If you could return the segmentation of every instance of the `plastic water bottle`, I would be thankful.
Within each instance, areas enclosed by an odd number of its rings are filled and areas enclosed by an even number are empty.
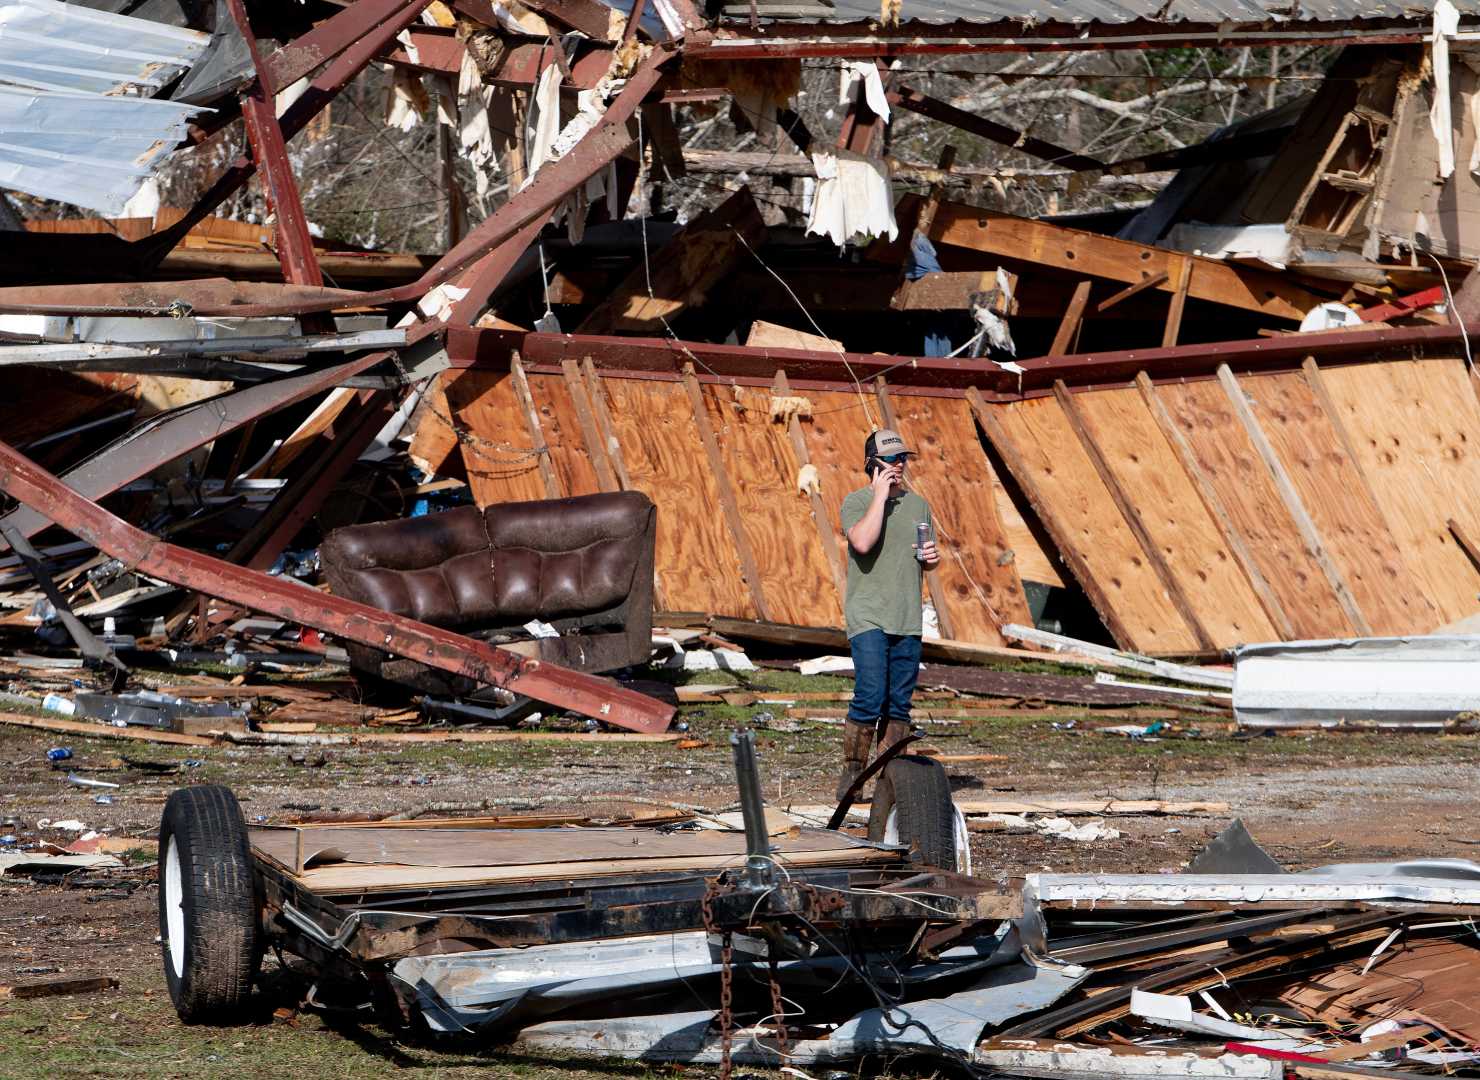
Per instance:
[[[46,695],[41,703],[44,709],[69,716],[74,715],[76,711],[75,701],[53,692]]]

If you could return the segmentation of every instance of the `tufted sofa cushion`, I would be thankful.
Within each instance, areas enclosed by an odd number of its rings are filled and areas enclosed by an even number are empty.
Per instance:
[[[434,515],[334,530],[322,546],[323,563],[333,591],[401,615],[446,628],[517,625],[534,618],[548,620],[614,609],[631,593],[650,533],[653,506],[644,494],[624,492],[557,500],[491,505],[485,512],[469,506]]]

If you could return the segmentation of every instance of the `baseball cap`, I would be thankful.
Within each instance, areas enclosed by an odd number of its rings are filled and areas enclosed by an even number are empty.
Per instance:
[[[914,454],[914,451],[909,449],[900,435],[895,431],[888,429],[880,429],[871,433],[868,437],[865,444],[865,458],[887,457],[899,454]]]

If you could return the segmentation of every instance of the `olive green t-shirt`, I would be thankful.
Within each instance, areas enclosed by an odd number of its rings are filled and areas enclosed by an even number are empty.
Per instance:
[[[917,494],[906,491],[886,503],[881,537],[872,551],[861,555],[849,544],[845,610],[846,633],[849,638],[875,627],[888,634],[920,636],[922,632],[922,565],[916,557],[917,524],[933,522],[928,504]],[[844,534],[864,517],[873,499],[873,489],[867,487],[851,492],[842,503],[840,516]]]

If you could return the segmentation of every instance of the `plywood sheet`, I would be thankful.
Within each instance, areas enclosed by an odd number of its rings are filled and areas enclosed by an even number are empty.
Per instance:
[[[763,595],[771,620],[807,626],[842,626],[842,599],[835,588],[813,517],[810,500],[797,486],[798,463],[784,426],[769,419],[770,392],[750,387],[722,387],[704,386],[702,395],[724,467],[732,483],[745,533],[759,569]]]
[[[449,422],[452,418],[446,391],[446,387],[468,373],[466,369],[450,369],[436,375],[429,384],[413,416],[415,427],[408,450],[411,459],[429,478],[444,475],[446,464],[458,448],[458,439]]]
[[[1194,652],[1198,647],[1196,640],[1177,612],[1058,403],[1053,398],[1040,398],[999,407],[994,414],[1020,456],[1031,483],[1044,505],[1051,507],[1063,530],[1063,542],[1072,545],[1107,604],[1112,607],[1130,639],[1120,644],[1143,652]]]
[[[1236,414],[1222,386],[1216,380],[1182,384],[1161,384],[1156,393],[1189,442],[1199,468],[1216,495],[1299,638],[1349,637],[1354,631],[1327,580],[1286,509],[1264,463]]]
[[[539,460],[509,372],[469,370],[446,388],[446,399],[453,419],[474,436],[462,443],[461,449],[473,499],[480,507],[501,502],[536,500],[548,498],[538,467]]]
[[[999,476],[994,472],[993,499],[1009,548],[1013,551],[1014,563],[1020,581],[1037,583],[1062,588],[1067,586],[1064,574],[1060,570],[1052,543],[1045,537],[1041,539],[1034,526],[1026,520]]]
[[[1139,513],[1151,541],[1158,546],[1171,575],[1215,646],[1222,648],[1279,637],[1248,580],[1141,394],[1136,389],[1126,388],[1075,394],[1072,401],[1110,470]]]
[[[958,639],[992,645],[1004,644],[998,628],[1007,623],[1032,624],[1009,543],[996,512],[994,496],[995,477],[977,438],[975,423],[966,399],[926,397],[893,392],[890,397],[896,419],[907,445],[917,452],[906,473],[910,486],[931,505],[942,559],[937,572],[945,606],[954,634]]]
[[[1376,635],[1398,635],[1434,629],[1442,620],[1436,607],[1428,599],[1425,582],[1410,569],[1367,485],[1359,465],[1351,459],[1304,372],[1244,377],[1239,379],[1263,430],[1280,458],[1358,606]]]
[[[1480,411],[1460,359],[1425,360],[1366,364],[1322,370],[1321,376],[1397,544],[1412,570],[1426,583],[1425,591],[1447,623],[1475,613],[1480,575],[1449,532],[1447,523],[1452,518],[1470,535],[1480,535]]]
[[[566,381],[562,375],[529,374],[527,378],[543,434],[550,451],[550,460],[562,493],[566,497],[594,494],[600,491],[596,473],[584,443],[583,436]]]
[[[828,518],[828,525],[836,532],[845,551],[847,542],[842,533],[840,515],[842,502],[851,491],[867,486],[867,477],[863,470],[863,446],[868,435],[878,424],[878,405],[871,395],[838,391],[828,392],[806,391],[805,395],[812,400],[812,416],[801,421],[811,462],[816,470],[822,499]]]
[[[613,425],[633,488],[645,492],[658,508],[657,573],[665,600],[672,609],[757,618],[753,603],[742,577],[738,553],[727,527],[688,396],[682,384],[607,377],[604,381],[610,400]]]

